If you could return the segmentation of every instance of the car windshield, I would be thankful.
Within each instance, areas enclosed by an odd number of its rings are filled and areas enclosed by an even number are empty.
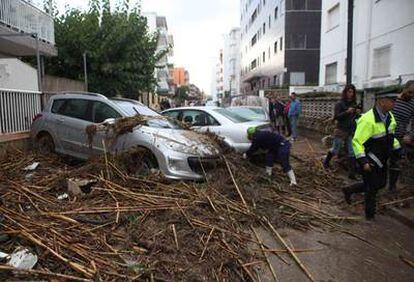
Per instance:
[[[228,110],[240,116],[250,120],[265,120],[266,118],[266,116],[264,112],[261,108],[256,108],[238,107],[230,107],[232,108],[228,108]]]
[[[174,120],[169,120],[165,118],[156,112],[142,104],[130,102],[128,101],[112,100],[115,104],[121,108],[127,115],[131,117],[137,115],[142,115],[150,117],[155,117],[147,120],[147,126],[155,128],[181,129],[183,128]]]
[[[229,119],[233,122],[236,123],[240,123],[247,122],[250,120],[241,116],[226,109],[215,109],[212,111],[214,111],[224,116]]]

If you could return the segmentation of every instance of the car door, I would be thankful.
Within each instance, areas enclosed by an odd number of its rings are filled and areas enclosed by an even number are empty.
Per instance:
[[[113,119],[120,118],[122,115],[115,109],[111,106],[103,102],[99,101],[92,101],[91,106],[92,121],[95,125],[103,122],[108,119]],[[105,149],[108,151],[112,151],[110,147],[114,146],[117,140],[115,140],[115,136],[111,135],[103,131],[99,131],[94,134],[90,136],[94,138],[92,138],[90,146],[92,146],[92,153],[95,155],[99,154],[103,154]],[[104,150],[104,142],[106,147]]]
[[[64,99],[66,100],[59,113],[60,115],[58,119],[59,123],[58,129],[57,129],[61,145],[65,153],[78,158],[86,159],[90,154],[86,132],[86,127],[91,124],[90,101],[85,99]]]
[[[197,131],[202,132],[210,131],[215,132],[216,128],[219,124],[215,118],[211,116],[208,112],[201,110],[184,110],[182,114],[182,118],[184,122],[192,123],[191,124],[193,129]]]

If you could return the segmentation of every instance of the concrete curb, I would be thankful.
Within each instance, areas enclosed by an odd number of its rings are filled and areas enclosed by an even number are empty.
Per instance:
[[[414,229],[414,218],[410,217],[405,214],[401,210],[394,208],[390,208],[387,213],[389,216],[397,220],[403,224],[413,229]]]

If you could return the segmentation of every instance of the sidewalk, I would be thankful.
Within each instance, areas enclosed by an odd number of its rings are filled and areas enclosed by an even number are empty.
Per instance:
[[[353,216],[360,216],[362,221],[345,226],[348,233],[342,231],[330,232],[315,230],[306,232],[290,229],[279,230],[283,238],[292,249],[299,250],[296,254],[300,260],[316,281],[414,281],[414,269],[400,258],[406,259],[412,262],[414,257],[414,230],[412,224],[414,220],[414,208],[410,207],[403,209],[395,208],[389,208],[379,215],[374,222],[368,222],[364,220],[362,203],[349,206],[344,203],[340,186],[337,190],[333,186],[333,196],[338,197],[337,208],[343,210]],[[301,269],[289,255],[282,251],[286,249],[273,235],[264,230],[260,230],[260,235],[265,244],[269,248],[278,250],[278,253],[287,264],[269,251],[268,255],[279,281],[305,281],[309,280]],[[312,156],[318,159],[322,159],[327,150],[321,143],[321,137],[307,133],[301,136],[298,141],[294,142],[292,153],[298,156]],[[273,281],[273,277],[267,264],[260,264],[262,281]],[[363,197],[355,197],[355,203],[359,202]]]

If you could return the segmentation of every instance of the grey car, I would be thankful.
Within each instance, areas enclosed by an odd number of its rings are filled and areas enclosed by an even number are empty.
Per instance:
[[[110,99],[100,94],[88,93],[66,93],[52,96],[44,110],[35,117],[31,130],[31,138],[40,147],[80,159],[86,159],[94,155],[103,154],[106,149],[112,153],[124,152],[134,148],[142,148],[152,156],[155,161],[153,165],[161,171],[167,178],[174,179],[199,180],[205,177],[205,169],[213,166],[218,158],[219,151],[215,145],[206,141],[206,137],[182,128],[179,124],[164,118],[156,112],[137,101],[128,99],[118,98]],[[108,136],[104,131],[96,132],[92,141],[88,139],[86,128],[91,125],[100,125],[113,122],[117,118],[134,116],[138,114],[146,117],[146,123],[133,128],[132,132],[126,133],[117,137],[112,144],[104,144]]]

